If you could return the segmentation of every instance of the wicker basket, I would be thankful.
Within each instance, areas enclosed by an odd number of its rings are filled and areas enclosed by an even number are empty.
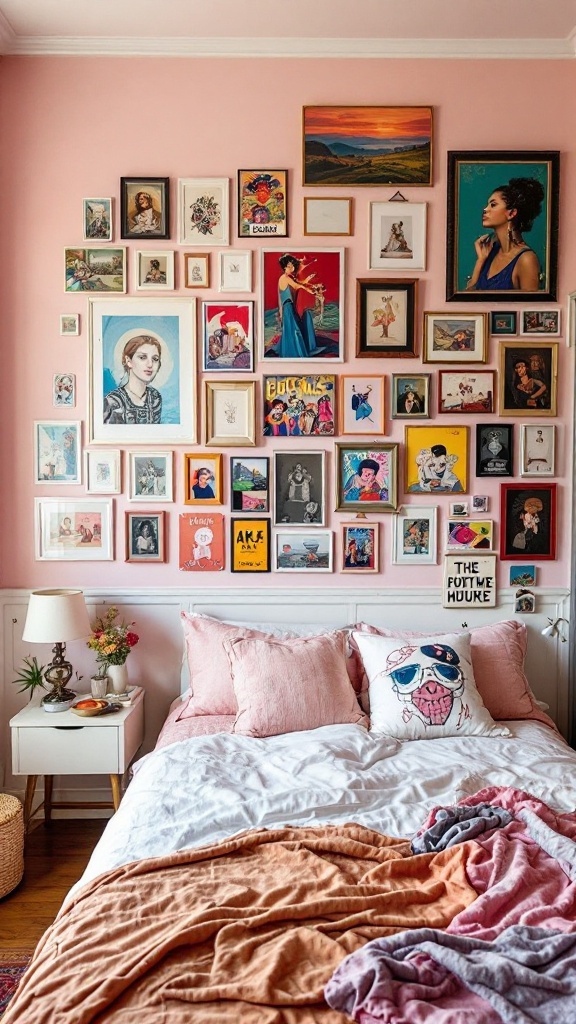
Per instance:
[[[23,808],[21,803],[16,797],[0,793],[0,899],[8,894],[18,885],[22,878],[24,869],[24,827]]]

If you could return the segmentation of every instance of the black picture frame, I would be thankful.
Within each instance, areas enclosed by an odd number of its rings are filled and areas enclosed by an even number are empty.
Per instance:
[[[476,423],[476,456],[475,475],[480,478],[509,477],[514,476],[514,424],[495,423]]]
[[[518,332],[518,315],[516,311],[502,311],[499,310],[490,312],[490,334],[494,336],[502,335],[505,336],[515,336]]]
[[[231,563],[230,568],[233,573],[269,573],[271,569],[271,524],[268,518],[253,517],[242,519],[233,517],[230,524],[231,549],[230,556]]]
[[[163,239],[170,239],[170,212],[169,177],[120,177],[121,239],[144,239],[148,238]],[[147,195],[150,201],[144,208],[140,207],[137,198],[140,194]]]
[[[527,562],[556,559],[556,505],[557,487],[556,483],[539,483],[532,486],[522,483],[500,484],[501,501],[500,560],[514,560]],[[537,530],[532,529],[535,519]]]
[[[256,455],[230,456],[230,476],[231,508],[235,515],[242,513],[248,515],[270,512],[271,500],[270,485],[270,457]]]
[[[411,358],[416,356],[415,343],[415,314],[418,279],[403,280],[370,278],[357,280],[356,335],[356,356],[360,358],[386,357],[403,358]]]
[[[447,301],[492,302],[556,301],[557,291],[559,184],[560,153],[556,151],[452,151],[448,153],[447,253],[446,292]],[[522,238],[536,254],[540,273],[538,289],[523,290],[513,285],[502,274],[487,275],[488,279],[499,278],[488,287],[469,287],[468,282],[475,272],[476,258],[474,244],[481,235],[489,233],[489,224],[483,224],[483,211],[490,196],[502,186],[507,186],[514,178],[531,180],[541,187],[542,197],[534,196],[537,186],[519,186],[525,196],[529,188],[538,211],[522,230]]]

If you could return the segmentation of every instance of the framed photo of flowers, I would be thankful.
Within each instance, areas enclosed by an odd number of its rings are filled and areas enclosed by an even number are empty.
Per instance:
[[[556,559],[556,483],[536,483],[532,487],[527,483],[501,484],[500,533],[500,558],[504,560],[531,561],[552,560]]]
[[[85,458],[86,489],[88,493],[107,493],[112,494],[121,492],[121,451],[117,449],[86,449]]]
[[[393,551],[392,560],[393,564],[437,564],[437,506],[414,506],[410,505],[402,508],[394,517]]]
[[[178,220],[180,244],[203,247],[210,246],[229,246],[229,191],[230,183],[228,178],[184,178],[178,180]]]
[[[370,246],[369,265],[370,269],[385,270],[426,270],[426,231],[427,203],[387,202],[371,202],[370,207]]]
[[[410,493],[438,494],[447,493],[467,493],[468,485],[469,427],[444,426],[434,423],[429,425],[411,425],[405,427],[405,492]]]
[[[170,236],[170,194],[168,177],[120,177],[121,219],[121,239],[139,239],[147,237],[167,240]]]
[[[385,400],[384,393],[385,379],[383,375],[367,375],[363,377],[354,375],[340,375],[339,380],[340,391],[339,396],[339,422],[341,434],[356,435],[366,435],[385,434]]]
[[[55,499],[35,498],[35,526],[36,560],[74,561],[113,560],[113,499],[87,499],[77,500],[66,498],[61,500]]]
[[[340,248],[313,248],[299,247],[294,249],[261,249],[261,327],[260,332],[261,358],[267,362],[317,360],[323,363],[344,361],[344,250]]]
[[[204,381],[204,403],[205,443],[209,446],[252,446],[256,445],[255,432],[255,380],[248,381]]]
[[[185,453],[184,458],[184,503],[189,504],[222,504],[223,497],[222,490],[222,455],[214,453]]]
[[[521,424],[521,452],[520,475],[534,477],[553,476],[555,472],[555,425],[542,423]]]
[[[333,436],[336,432],[335,418],[336,378],[334,374],[305,374],[301,375],[285,375],[263,376],[264,394],[264,415],[263,436]]]
[[[253,300],[232,302],[208,300],[202,302],[203,366],[204,371],[218,371],[225,372],[252,371],[254,367],[254,347]]]
[[[273,571],[286,573],[301,572],[313,573],[333,571],[333,534],[331,530],[286,530],[280,529],[275,531],[274,542],[274,558]]]
[[[397,508],[398,444],[374,442],[366,445],[343,443],[336,443],[336,511],[387,512]]]
[[[438,376],[438,411],[442,413],[470,414],[487,413],[495,413],[495,370],[461,372],[440,370]]]
[[[129,469],[129,497],[130,501],[155,502],[173,502],[173,453],[169,451],[145,451],[128,451]]]
[[[415,309],[417,286],[417,280],[357,279],[356,341],[356,357],[394,357],[398,358],[415,357]]]
[[[424,312],[423,361],[430,363],[483,363],[487,361],[488,341],[488,313],[465,313],[453,314]]]
[[[126,543],[125,562],[165,562],[165,531],[166,515],[165,511],[143,512],[125,511],[125,539]]]
[[[519,339],[515,341],[502,341],[499,346],[499,361],[500,415],[547,416],[556,416],[557,390],[558,342],[527,341]]]
[[[379,524],[356,520],[348,523],[342,523],[340,539],[341,543],[341,571],[348,573],[377,573],[379,569]]]
[[[326,453],[322,451],[297,451],[295,452],[274,452],[274,506],[273,521],[276,526],[326,526]]]
[[[233,513],[266,513],[270,511],[270,459],[264,456],[249,456],[230,457],[231,505]]]
[[[392,392],[391,401],[392,410],[391,415],[393,419],[428,419],[430,415],[430,374],[404,374],[396,373],[391,375]]]
[[[288,170],[256,170],[238,170],[238,237],[279,237],[288,235],[287,203],[288,199]]]
[[[231,521],[231,572],[257,573],[270,572],[271,566],[271,535],[270,520],[266,518],[245,518],[239,519],[233,517]]]
[[[81,484],[81,421],[50,420],[50,421],[34,421],[35,484]]]

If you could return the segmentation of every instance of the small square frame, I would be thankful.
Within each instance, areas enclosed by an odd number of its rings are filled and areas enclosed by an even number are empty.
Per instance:
[[[174,267],[175,255],[173,250],[136,250],[134,254],[134,274],[137,291],[148,291],[153,292],[174,290]]]
[[[521,424],[521,446],[520,475],[524,477],[532,477],[555,476],[555,443],[556,431],[555,424],[547,423],[532,423],[528,424]]]
[[[135,511],[127,510],[125,514],[125,561],[133,563],[140,562],[165,562],[166,512],[162,510],[148,511]],[[143,530],[147,530],[144,536]]]
[[[428,506],[415,506],[409,505],[402,507],[394,517],[393,549],[392,560],[393,564],[437,564],[437,525],[438,507],[434,505]]]
[[[85,449],[85,469],[86,489],[87,493],[104,494],[114,494],[121,493],[121,449]]]
[[[170,238],[170,197],[168,177],[120,177],[121,219],[121,239],[136,239],[149,238],[166,239]],[[147,196],[149,200],[143,210],[141,196]]]
[[[72,561],[113,560],[113,499],[94,500],[55,499],[35,498],[35,536],[37,560]]]
[[[340,523],[340,548],[341,572],[361,574],[378,573],[380,560],[379,549],[379,523],[358,519],[351,522]]]
[[[513,560],[526,562],[556,559],[556,507],[557,487],[556,483],[540,483],[531,485],[527,483],[500,484],[500,560]],[[531,519],[538,517],[537,533],[530,528]]]
[[[230,250],[219,252],[219,279],[218,290],[222,292],[252,292],[252,250]]]
[[[516,311],[490,311],[490,334],[494,336],[507,335],[512,336],[517,334],[518,315]]]
[[[274,533],[274,558],[273,571],[281,573],[333,573],[333,532],[327,529],[315,530],[276,529]]]
[[[356,338],[356,355],[361,358],[384,357],[406,358],[416,356],[415,321],[415,309],[418,280],[357,279]]]
[[[370,235],[369,268],[380,270],[426,270],[426,237],[427,203],[397,202],[370,202]]]
[[[82,439],[81,430],[81,421],[53,420],[34,421],[34,462],[35,470],[34,483],[44,485],[81,484],[81,472]]]
[[[496,371],[492,370],[459,371],[441,370],[438,373],[438,412],[462,415],[494,414],[496,406],[495,397],[495,383]]]
[[[79,336],[80,332],[80,314],[74,313],[70,314],[60,314],[59,320],[60,326],[60,335],[65,336]]]
[[[169,451],[149,451],[145,450],[128,451],[129,469],[129,500],[141,502],[173,502],[173,453]]]
[[[204,400],[205,444],[209,446],[227,447],[238,446],[252,446],[256,445],[255,434],[255,396],[256,381],[204,381]]]
[[[353,234],[353,199],[349,197],[303,197],[303,235],[308,236],[349,236]]]
[[[488,313],[471,313],[431,312],[427,311],[424,313],[423,336],[423,351],[422,358],[424,363],[483,363],[487,362],[488,344]]]
[[[184,253],[184,287],[192,289],[210,288],[210,253]]]
[[[241,518],[231,517],[231,535],[230,568],[232,572],[255,573],[269,573],[271,568],[271,527],[270,520],[266,518]]]
[[[218,505],[223,503],[222,465],[223,457],[220,453],[194,453],[184,453],[184,503],[190,505]],[[205,479],[201,484],[201,477]]]

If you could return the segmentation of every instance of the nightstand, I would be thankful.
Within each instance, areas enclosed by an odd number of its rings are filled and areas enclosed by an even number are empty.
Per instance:
[[[38,775],[44,775],[44,817],[46,822],[50,822],[52,809],[91,807],[98,808],[112,807],[117,810],[120,802],[122,777],[142,743],[144,732],[144,692],[142,689],[131,705],[109,715],[82,718],[70,710],[56,713],[47,713],[38,705],[29,705],[10,720],[12,743],[12,771],[14,775],[28,775],[23,816],[27,825],[32,814],[41,809],[42,805],[31,811]],[[84,775],[89,774],[109,774],[113,802],[105,803],[52,802],[53,775]]]

